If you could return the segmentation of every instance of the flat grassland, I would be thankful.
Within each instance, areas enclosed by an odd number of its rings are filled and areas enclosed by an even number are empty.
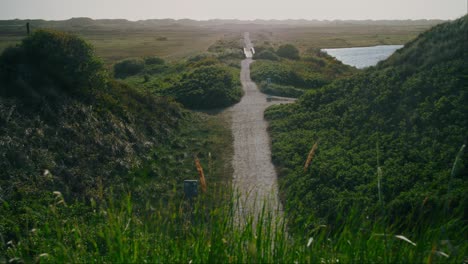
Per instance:
[[[382,22],[381,23],[360,21],[360,23],[331,23],[314,25],[279,26],[259,29],[251,34],[253,40],[255,45],[269,44],[275,46],[287,43],[291,43],[303,51],[310,49],[356,47],[382,45],[402,45],[414,39],[422,32],[441,22],[439,21],[427,21],[418,23],[401,21],[400,23]]]
[[[261,21],[214,20],[208,21],[178,20],[149,20],[132,22],[125,20],[94,20],[86,18],[74,18],[68,20],[58,21],[30,20],[32,31],[40,28],[55,29],[78,34],[91,43],[95,48],[97,53],[108,65],[129,57],[159,56],[167,60],[176,60],[206,51],[213,44],[218,40],[225,39],[241,39],[244,31],[251,31],[251,37],[255,45],[267,43],[277,46],[283,43],[292,43],[304,51],[310,48],[326,48],[364,46],[391,44],[403,44],[413,39],[419,33],[442,21],[328,21],[324,22],[316,21]],[[8,46],[14,45],[26,36],[26,20],[8,20],[0,22],[0,53]]]
[[[209,46],[222,37],[222,33],[206,30],[185,30],[165,29],[163,30],[144,30],[127,32],[118,30],[95,32],[91,31],[77,32],[72,32],[82,37],[95,47],[97,55],[102,58],[107,65],[123,59],[133,57],[157,56],[169,60],[174,60],[205,51]],[[9,46],[14,45],[22,39],[25,35],[6,35],[0,33],[0,52]]]
[[[71,24],[66,21],[31,21],[31,30],[42,29],[50,29],[64,31],[79,35],[95,47],[97,55],[101,57],[107,65],[123,59],[133,57],[157,56],[169,60],[175,60],[202,52],[219,39],[223,38],[225,33],[218,29],[212,28],[178,24],[167,24],[159,25],[156,23],[150,25],[134,22],[116,20],[112,23],[103,23],[99,20],[90,20],[96,23],[89,24],[76,22]],[[11,20],[9,21],[0,21],[0,53],[9,46],[14,45],[26,36],[26,21]]]

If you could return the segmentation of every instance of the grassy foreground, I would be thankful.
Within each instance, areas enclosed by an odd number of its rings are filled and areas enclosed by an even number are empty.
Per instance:
[[[210,190],[204,197],[200,197],[191,203],[183,199],[174,199],[167,203],[162,202],[155,208],[149,204],[142,206],[128,193],[120,197],[109,198],[100,204],[90,200],[91,208],[84,213],[76,214],[79,209],[75,206],[69,206],[60,193],[54,192],[50,205],[43,205],[47,220],[22,235],[19,241],[1,241],[0,262],[24,262],[59,263],[67,262],[78,263],[141,263],[146,262],[169,263],[179,262],[194,263],[364,263],[463,263],[467,245],[454,245],[444,237],[443,228],[432,230],[421,235],[415,234],[400,234],[394,233],[382,223],[371,221],[361,222],[358,211],[342,216],[346,224],[337,232],[332,232],[329,225],[317,226],[310,237],[290,237],[285,231],[284,222],[273,218],[268,207],[264,208],[259,215],[249,215],[242,224],[234,220],[236,197],[232,195],[229,203],[222,203],[223,199],[216,199],[226,194],[221,186],[211,186]]]

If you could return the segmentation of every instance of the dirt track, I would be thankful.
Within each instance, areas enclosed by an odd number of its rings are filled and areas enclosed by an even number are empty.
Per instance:
[[[238,210],[238,219],[245,219],[242,215],[249,212],[259,212],[263,201],[268,200],[267,206],[274,211],[281,209],[278,197],[277,175],[271,160],[270,140],[267,131],[267,123],[264,118],[264,112],[267,107],[273,104],[284,103],[286,101],[279,101],[267,102],[267,96],[259,91],[256,85],[250,78],[250,65],[254,60],[247,58],[241,62],[241,81],[245,93],[241,101],[227,111],[230,115],[232,119],[232,130],[234,141],[234,153],[232,165],[234,170],[233,181],[234,186],[238,191],[240,195],[240,202]],[[248,33],[244,36],[248,39]],[[245,40],[250,43],[249,39]]]

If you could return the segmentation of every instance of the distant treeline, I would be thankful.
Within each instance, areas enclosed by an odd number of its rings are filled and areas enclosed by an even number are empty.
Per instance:
[[[94,19],[83,17],[78,18],[73,18],[66,20],[55,20],[32,19],[30,20],[26,19],[0,20],[0,32],[6,33],[21,30],[28,21],[33,27],[40,28],[49,28],[73,30],[92,29],[103,29],[117,27],[124,29],[150,29],[159,26],[192,26],[215,27],[226,27],[240,25],[246,25],[269,26],[273,25],[278,26],[354,26],[366,25],[381,26],[430,26],[444,22],[443,20],[349,20],[290,20],[231,20],[215,19],[211,20],[171,19],[154,19],[131,21],[124,19]]]

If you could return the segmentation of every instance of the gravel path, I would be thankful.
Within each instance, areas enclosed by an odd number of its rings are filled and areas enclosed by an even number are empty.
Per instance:
[[[240,193],[237,219],[245,219],[245,214],[252,212],[258,213],[262,208],[263,202],[267,201],[267,207],[272,211],[276,212],[281,211],[281,207],[278,196],[277,175],[271,160],[270,140],[267,131],[268,124],[264,118],[264,112],[267,107],[273,104],[292,102],[295,99],[281,98],[275,97],[278,101],[267,102],[267,96],[259,91],[256,85],[250,78],[250,65],[253,61],[250,57],[241,62],[241,82],[245,93],[241,101],[226,111],[231,115],[232,121],[232,130],[234,141],[234,154],[232,163],[234,171],[233,180],[234,188]],[[244,34],[244,41],[247,47],[251,46],[250,40],[248,34]]]

